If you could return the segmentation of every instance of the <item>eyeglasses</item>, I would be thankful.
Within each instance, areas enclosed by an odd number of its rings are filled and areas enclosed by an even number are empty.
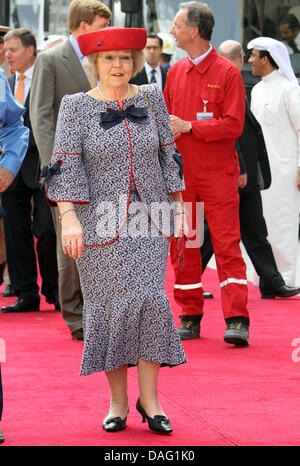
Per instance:
[[[260,55],[258,54],[254,54],[253,52],[251,53],[249,58],[260,58]]]
[[[133,59],[131,55],[124,55],[116,56],[108,54],[106,55],[107,54],[103,55],[99,55],[98,59],[99,58],[106,64],[112,64],[116,61],[124,65],[131,63]]]

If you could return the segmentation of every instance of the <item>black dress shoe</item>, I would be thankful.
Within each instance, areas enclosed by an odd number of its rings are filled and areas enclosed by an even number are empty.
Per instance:
[[[39,311],[40,299],[25,298],[19,297],[17,301],[13,304],[8,306],[3,306],[1,309],[3,313],[13,313],[26,312],[30,312]]]
[[[121,417],[119,417],[111,418],[103,420],[102,425],[103,429],[108,432],[115,432],[120,431],[125,429],[126,425],[127,417],[129,410],[128,408],[126,416],[123,420]]]
[[[0,443],[3,443],[5,440],[2,430],[0,428]]]
[[[180,336],[181,340],[187,340],[192,339],[199,338],[200,334],[200,319],[194,319],[188,320],[188,317],[184,319],[183,318],[180,325],[178,329],[177,330],[178,335]]]
[[[281,298],[285,298],[289,297],[294,296],[300,293],[300,288],[296,287],[292,287],[287,285],[283,285],[279,288],[271,292],[265,292],[261,291],[261,298],[264,299],[273,299],[277,297]]]
[[[147,419],[149,428],[154,431],[161,433],[168,434],[172,432],[172,428],[169,420],[166,416],[156,415],[152,418],[147,415],[143,407],[141,406],[140,399],[138,399],[136,405],[136,407],[137,411],[141,414],[142,418],[142,422],[145,423]]]
[[[227,319],[227,328],[224,335],[224,340],[226,343],[233,344],[239,347],[244,347],[249,345],[249,330],[247,325],[237,318],[238,319]]]
[[[46,302],[50,304],[54,304],[55,308],[56,311],[60,311],[61,309],[60,305],[59,296],[57,291],[55,291],[50,294],[48,294],[45,298]]]
[[[5,285],[2,295],[4,297],[11,297],[16,296],[16,293],[12,285],[10,284],[6,284],[8,285]]]

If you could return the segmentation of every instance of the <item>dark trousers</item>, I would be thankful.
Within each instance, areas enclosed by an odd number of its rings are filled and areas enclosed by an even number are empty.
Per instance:
[[[31,189],[24,184],[23,179],[19,177],[18,184],[13,190],[9,190],[2,194],[2,205],[5,211],[4,224],[5,238],[8,270],[12,286],[13,286],[18,297],[30,297],[37,298],[39,291],[37,283],[37,257],[42,281],[41,293],[47,296],[58,289],[58,276],[56,250],[56,235],[51,214],[50,209],[46,202],[44,191],[39,188]],[[36,253],[34,245],[34,235],[37,239],[36,246]]]
[[[273,291],[284,285],[284,281],[277,268],[272,249],[267,237],[268,234],[265,220],[263,214],[262,202],[259,188],[252,191],[244,193],[240,193],[240,205],[239,209],[241,236],[242,241],[257,273],[260,278],[259,285],[261,292]],[[201,248],[202,264],[202,274],[213,253],[213,248],[211,242],[209,230],[207,223],[205,221],[204,234],[204,242]]]
[[[2,418],[3,406],[3,394],[2,383],[1,368],[1,364],[0,367],[0,422]]]

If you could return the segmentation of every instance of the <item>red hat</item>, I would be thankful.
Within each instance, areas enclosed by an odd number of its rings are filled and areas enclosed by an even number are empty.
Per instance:
[[[108,27],[95,31],[89,32],[79,35],[77,39],[79,47],[83,55],[85,56],[95,52],[115,50],[121,50],[134,49],[141,50],[145,47],[147,39],[147,31],[143,28],[124,28],[111,26],[113,27]]]

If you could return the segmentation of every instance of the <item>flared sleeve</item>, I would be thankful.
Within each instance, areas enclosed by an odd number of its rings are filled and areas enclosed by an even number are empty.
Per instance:
[[[73,95],[67,95],[63,97],[59,112],[56,129],[54,148],[49,167],[43,167],[42,174],[45,178],[45,186],[48,202],[53,205],[58,202],[69,202],[87,204],[90,202],[89,195],[89,184],[84,164],[81,131],[81,120],[78,109],[79,107],[78,94]]]
[[[153,111],[156,122],[159,139],[159,153],[160,163],[167,190],[169,194],[185,190],[185,185],[183,175],[183,165],[181,156],[177,150],[172,131],[168,112],[163,95],[158,86],[158,85],[153,84],[151,85],[142,86],[152,110]]]

